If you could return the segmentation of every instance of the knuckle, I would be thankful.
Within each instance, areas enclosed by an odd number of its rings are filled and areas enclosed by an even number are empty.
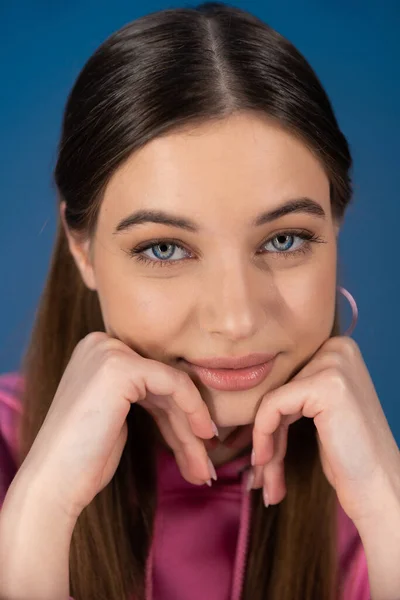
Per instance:
[[[136,401],[142,402],[146,399],[147,395],[147,389],[145,384],[143,380],[139,377],[134,377],[130,384],[130,391],[132,398],[136,398]]]
[[[78,342],[73,349],[72,353],[71,354],[71,359],[76,357],[80,355],[85,355],[86,353],[93,344],[93,333],[89,333],[78,341]]]
[[[121,365],[121,361],[124,355],[120,351],[114,347],[110,346],[106,346],[102,351],[100,362],[100,367],[103,371],[107,372],[114,371]]]
[[[109,339],[109,337],[105,332],[95,331],[87,334],[80,342],[83,345],[90,345],[99,343],[105,340]]]
[[[173,374],[175,378],[176,378],[179,385],[183,385],[188,387],[192,385],[192,381],[189,375],[185,372],[178,369],[173,369]]]
[[[72,355],[82,354],[86,354],[90,349],[94,347],[98,347],[104,341],[110,338],[103,332],[94,331],[96,332],[91,332],[86,335],[78,342],[73,351]]]
[[[344,349],[347,354],[350,358],[353,358],[357,356],[360,352],[359,346],[358,345],[355,340],[347,336],[344,339]]]
[[[171,378],[179,384],[177,385],[182,385],[186,383],[186,373],[178,369],[174,368],[167,364],[153,359],[146,359],[151,365],[159,373],[164,377],[171,381]]]
[[[331,366],[323,372],[323,383],[335,388],[338,393],[344,393],[347,388],[347,381],[341,369],[335,366]]]
[[[359,347],[356,341],[352,337],[341,335],[343,336],[335,336],[327,340],[324,348],[329,349],[340,354],[344,354],[345,356],[350,358],[356,356],[360,352]]]
[[[185,372],[178,369],[170,369],[168,372],[170,376],[172,375],[175,386],[179,389],[183,389],[187,390],[187,393],[190,394],[190,398],[192,398],[194,393],[197,389],[194,385],[192,380],[189,375]]]
[[[330,352],[329,354],[325,356],[325,362],[326,368],[330,368],[339,370],[343,368],[344,366],[344,359],[342,354],[337,352]]]

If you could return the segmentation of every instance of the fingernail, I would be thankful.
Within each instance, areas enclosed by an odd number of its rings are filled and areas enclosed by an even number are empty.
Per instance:
[[[215,469],[209,457],[208,460],[208,464],[210,472],[212,479],[217,480],[217,477]]]
[[[212,483],[210,479],[207,481],[206,480],[206,484],[210,487],[212,486]]]
[[[249,474],[246,488],[248,493],[252,488],[254,483],[255,476],[254,471],[252,468]]]
[[[266,507],[270,506],[269,505],[269,499],[267,490],[265,484],[263,487],[263,498],[265,506]]]
[[[211,419],[212,427],[213,431],[216,437],[219,437],[219,433],[216,425]]]
[[[255,464],[255,451],[253,448],[251,455],[251,463],[253,467]]]

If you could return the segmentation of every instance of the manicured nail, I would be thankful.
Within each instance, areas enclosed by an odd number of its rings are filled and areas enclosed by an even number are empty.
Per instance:
[[[252,488],[254,483],[255,476],[254,471],[252,468],[249,474],[247,483],[246,488],[248,493]]]
[[[219,437],[219,433],[216,425],[211,419],[212,427],[213,431],[216,437]]]
[[[263,487],[263,498],[265,506],[266,507],[270,506],[269,505],[269,499],[267,490],[265,484]]]
[[[255,451],[253,448],[251,455],[251,463],[253,467],[255,464]]]
[[[210,472],[212,479],[217,480],[217,477],[215,469],[209,457],[208,460],[208,464]]]
[[[210,479],[206,481],[206,483],[210,488],[212,486],[212,482],[211,479]]]

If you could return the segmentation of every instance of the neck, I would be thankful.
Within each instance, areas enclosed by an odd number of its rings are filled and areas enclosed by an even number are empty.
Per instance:
[[[218,428],[219,434],[219,438],[215,438],[206,444],[207,452],[213,464],[217,467],[233,459],[242,453],[245,449],[251,445],[252,441],[252,426],[234,426],[232,427]]]
[[[250,448],[252,441],[252,425],[244,426],[218,427],[219,438],[214,437],[213,439],[204,441],[207,453],[215,467],[218,467],[240,455],[248,447]],[[156,433],[159,443],[172,452],[171,449],[164,439],[158,427]]]

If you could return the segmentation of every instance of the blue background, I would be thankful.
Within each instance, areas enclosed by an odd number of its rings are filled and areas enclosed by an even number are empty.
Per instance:
[[[348,139],[355,163],[353,173],[355,193],[339,242],[340,282],[354,295],[359,307],[359,320],[353,337],[359,345],[398,445],[400,441],[400,395],[398,390],[400,321],[397,313],[400,276],[397,222],[400,218],[399,176],[400,36],[400,2],[383,0],[279,1],[234,0],[230,3],[255,13],[293,42],[314,67],[330,97],[340,125]],[[1,141],[0,148],[0,273],[2,283],[0,297],[0,373],[17,369],[28,338],[48,267],[56,224],[56,199],[50,173],[54,166],[63,109],[67,95],[85,61],[105,38],[130,20],[159,9],[196,4],[192,2],[176,4],[161,1],[86,0],[19,2],[0,0],[0,57],[1,65],[0,122]],[[342,312],[345,325],[350,322],[351,312],[343,297]]]

